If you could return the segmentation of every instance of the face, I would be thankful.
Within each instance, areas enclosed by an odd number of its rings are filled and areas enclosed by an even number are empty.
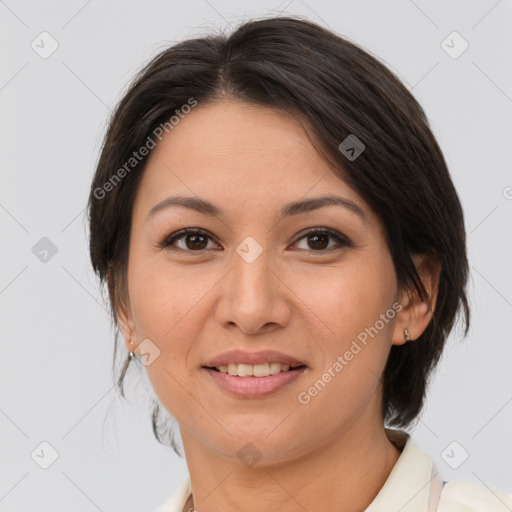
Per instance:
[[[397,343],[400,305],[395,272],[380,221],[364,201],[319,156],[295,119],[275,109],[227,101],[195,107],[152,151],[134,205],[129,252],[127,308],[119,319],[125,339],[141,344],[137,351],[150,353],[146,369],[157,396],[179,424],[182,434],[221,456],[234,458],[243,445],[251,441],[269,460],[288,460],[333,442],[345,432],[356,427],[362,432],[383,421],[380,416],[380,379],[392,343]],[[294,358],[303,368],[266,377],[228,376],[204,367],[213,359],[234,349],[252,353],[273,350]],[[193,209],[167,200],[179,196],[211,203],[213,208]],[[342,198],[327,204],[289,205],[327,196]],[[241,380],[251,379],[243,392]],[[278,356],[267,356],[269,364]]]

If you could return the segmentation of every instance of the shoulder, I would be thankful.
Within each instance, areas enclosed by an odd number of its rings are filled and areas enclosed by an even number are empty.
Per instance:
[[[438,512],[508,512],[512,511],[512,495],[502,492],[474,482],[458,480],[457,481],[447,482],[443,487],[440,499]]]

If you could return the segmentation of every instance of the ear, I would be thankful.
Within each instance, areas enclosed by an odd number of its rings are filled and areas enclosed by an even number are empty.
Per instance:
[[[137,344],[135,343],[134,334],[135,333],[133,317],[131,310],[130,302],[128,297],[121,297],[120,290],[117,289],[115,280],[113,276],[113,273],[110,268],[107,272],[107,282],[111,301],[115,306],[116,319],[125,342],[125,345],[129,351],[135,351],[134,348]]]
[[[431,301],[431,309],[428,303],[420,297],[415,289],[402,290],[399,300],[402,308],[397,314],[392,339],[392,344],[397,345],[403,345],[406,341],[404,333],[405,329],[408,329],[410,335],[411,341],[416,340],[424,332],[432,318],[436,303],[437,298],[440,270],[440,265],[434,257],[424,254],[414,254],[411,257],[418,273]]]
[[[134,334],[135,332],[133,318],[130,307],[123,304],[119,306],[116,312],[117,320],[119,327],[124,339],[128,351],[135,351],[137,344],[134,338]]]

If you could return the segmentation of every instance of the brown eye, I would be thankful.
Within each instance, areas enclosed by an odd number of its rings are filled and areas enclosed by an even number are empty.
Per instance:
[[[332,230],[313,228],[306,235],[299,239],[296,243],[302,240],[306,240],[307,247],[299,248],[313,252],[330,252],[331,249],[336,250],[345,247],[350,247],[351,243],[344,237],[340,234]],[[330,240],[334,240],[337,244],[329,246]]]
[[[330,237],[324,233],[319,234],[309,235],[307,236],[309,245],[312,249],[324,249],[328,246]]]
[[[167,248],[171,250],[175,248],[188,252],[199,252],[208,249],[208,241],[212,239],[206,232],[196,229],[185,229],[172,234],[163,241],[160,245],[163,248]],[[180,241],[180,244],[175,243]]]
[[[185,235],[186,247],[192,250],[196,249],[201,250],[205,248],[207,244],[206,241],[207,239],[208,238],[200,234],[191,234],[189,235]]]

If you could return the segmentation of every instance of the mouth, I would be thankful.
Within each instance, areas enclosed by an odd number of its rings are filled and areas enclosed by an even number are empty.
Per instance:
[[[305,364],[291,367],[277,363],[275,365],[266,363],[261,365],[250,365],[236,364],[224,365],[219,367],[211,366],[203,366],[202,369],[205,373],[217,387],[223,393],[233,397],[247,399],[256,399],[263,398],[276,393],[281,390],[286,390],[306,372],[308,368]],[[274,373],[270,373],[271,368]]]
[[[205,369],[221,373],[244,378],[262,378],[267,377],[281,373],[291,372],[306,368],[306,365],[302,364],[291,366],[286,364],[276,363],[265,363],[263,364],[254,365],[248,364],[234,364],[215,366],[203,366]]]

